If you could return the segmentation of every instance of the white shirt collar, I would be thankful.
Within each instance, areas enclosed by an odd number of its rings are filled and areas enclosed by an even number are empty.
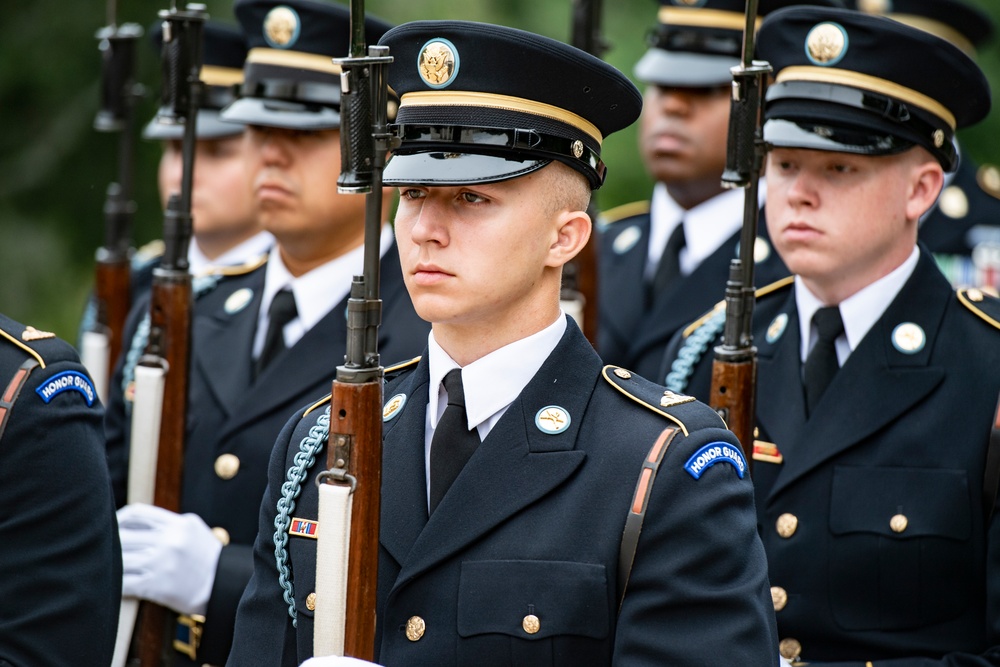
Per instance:
[[[195,239],[190,242],[188,255],[189,271],[194,277],[208,272],[215,267],[234,266],[241,265],[268,252],[274,245],[274,238],[269,232],[261,231],[225,252],[215,259],[210,259],[202,252]]]
[[[298,316],[286,325],[284,330],[286,346],[290,348],[349,294],[353,276],[363,273],[364,247],[360,246],[298,277],[293,277],[284,264],[277,246],[271,249],[265,273],[265,281],[255,337],[253,354],[255,358],[260,354],[267,328],[268,310],[275,294],[289,286],[295,298]],[[391,226],[386,225],[382,228],[380,240],[380,257],[384,255],[391,246],[394,238]]]
[[[919,249],[915,246],[909,257],[898,267],[885,276],[865,287],[839,304],[846,333],[836,340],[839,361],[841,365],[883,314],[913,273],[919,260]],[[826,305],[810,292],[800,277],[795,276],[795,294],[800,328],[801,358],[804,362],[818,335],[811,322],[813,316],[818,309]]]
[[[466,410],[469,428],[480,427],[480,437],[484,438],[493,425],[529,382],[559,343],[567,327],[566,316],[562,311],[556,321],[541,331],[507,345],[463,367],[462,376],[466,402]],[[445,408],[443,380],[448,371],[460,367],[436,341],[432,330],[428,337],[429,397],[428,411],[430,429],[435,428]]]
[[[671,197],[664,183],[657,183],[654,187],[651,204],[649,250],[645,278],[650,279],[653,275],[662,255],[666,243],[676,226],[682,222],[684,226],[685,245],[680,254],[680,265],[683,275],[689,275],[741,228],[743,219],[744,193],[742,189],[727,190],[686,211]],[[761,202],[766,198],[766,182],[761,178],[758,195]]]

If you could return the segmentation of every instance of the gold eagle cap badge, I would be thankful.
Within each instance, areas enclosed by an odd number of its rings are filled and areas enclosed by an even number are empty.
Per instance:
[[[457,49],[449,40],[437,38],[427,42],[421,50],[418,59],[418,71],[422,80],[429,86],[436,89],[445,88],[453,82],[458,74],[460,61]]]
[[[830,66],[840,61],[847,52],[847,34],[843,27],[835,23],[826,22],[815,25],[809,32],[806,39],[806,52],[809,58],[814,64],[822,66]]]
[[[298,14],[290,7],[283,5],[278,5],[268,12],[263,23],[263,34],[268,44],[275,48],[288,48],[293,45],[299,36],[301,23]]]

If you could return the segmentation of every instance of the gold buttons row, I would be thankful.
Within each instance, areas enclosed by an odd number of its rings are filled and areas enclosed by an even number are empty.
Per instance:
[[[798,527],[799,523],[798,517],[790,513],[783,513],[778,518],[776,522],[776,532],[781,537],[787,539],[794,535]],[[908,526],[908,518],[902,514],[896,514],[890,518],[889,523],[890,529],[896,533],[901,533],[905,531]]]
[[[415,615],[410,617],[407,621],[405,627],[405,632],[407,639],[413,642],[419,641],[424,635],[426,631],[426,624],[423,618]],[[528,614],[522,620],[522,629],[528,634],[537,634],[540,630],[540,620],[535,614]],[[315,606],[315,593],[311,593],[307,599],[307,606],[311,611]],[[312,606],[309,605],[311,600]]]

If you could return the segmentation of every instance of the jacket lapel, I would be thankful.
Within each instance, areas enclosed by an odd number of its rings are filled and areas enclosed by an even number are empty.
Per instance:
[[[609,236],[602,239],[600,275],[600,292],[605,297],[600,309],[605,313],[601,320],[601,325],[609,327],[612,338],[623,343],[629,341],[637,327],[645,307],[644,271],[648,255],[650,224],[650,218],[648,213],[617,225],[611,230],[603,232]],[[619,253],[623,246],[615,247],[618,236],[627,239],[638,232],[638,237],[634,244]]]
[[[944,369],[930,364],[930,360],[951,290],[928,253],[922,252],[918,265],[904,287],[854,351],[834,378],[813,414],[805,424],[791,456],[787,458],[772,490],[772,498],[792,482],[825,462],[857,444],[918,406],[944,379]],[[923,348],[913,354],[901,351],[893,345],[894,330],[902,323],[917,324],[927,337]]]
[[[263,267],[253,273],[249,282],[234,282],[230,285],[223,284],[218,293],[211,293],[205,297],[207,313],[196,315],[192,327],[192,342],[193,368],[197,368],[228,418],[236,412],[244,392],[241,390],[251,384],[251,360],[252,347],[263,290],[264,272]],[[226,313],[225,302],[227,298],[241,289],[253,289],[252,300],[238,312],[232,314]]]
[[[568,479],[583,462],[586,454],[575,449],[583,416],[599,376],[601,362],[578,328],[570,321],[566,333],[557,348],[499,421],[467,464],[432,515],[410,551],[397,580],[397,585],[453,555],[497,525],[549,493]],[[552,404],[561,407],[571,416],[570,428],[556,435],[543,434],[535,425],[535,417],[539,410]]]
[[[414,371],[403,381],[386,393],[386,401],[401,393],[406,397],[403,409],[394,419],[383,424],[383,453],[380,543],[398,563],[403,563],[428,520],[425,463],[425,418],[428,399],[428,362],[426,352]]]
[[[755,343],[759,348],[756,410],[758,423],[768,438],[772,439],[782,453],[787,455],[797,441],[805,421],[805,404],[801,381],[800,334],[794,291],[790,289],[786,300],[775,317],[763,323],[765,329],[755,332]],[[784,332],[772,343],[767,341],[767,330],[778,318],[785,319]]]

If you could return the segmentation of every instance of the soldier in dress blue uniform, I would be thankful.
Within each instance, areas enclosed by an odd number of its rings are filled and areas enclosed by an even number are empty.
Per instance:
[[[745,0],[659,0],[658,27],[651,37],[651,46],[635,66],[634,76],[646,86],[640,125],[639,150],[648,172],[656,181],[651,200],[625,205],[603,214],[605,225],[600,235],[600,317],[598,350],[606,361],[619,364],[662,382],[658,373],[667,344],[675,332],[721,299],[731,259],[737,256],[744,204],[743,190],[724,190],[720,181],[725,165],[733,66],[739,65],[745,18]],[[757,280],[769,283],[789,274],[778,256],[773,252],[762,224],[754,254]],[[784,0],[761,0],[759,10],[762,15],[793,2]]]
[[[945,185],[937,203],[922,219],[918,237],[935,256],[942,270],[956,288],[983,287],[993,291],[1000,290],[1000,170],[992,164],[978,165],[966,152],[959,149],[960,157],[957,171],[947,175]],[[994,25],[988,13],[962,0],[855,0],[857,9],[872,13],[878,13],[927,31],[950,41],[972,57],[994,37]]]
[[[273,236],[262,230],[254,209],[253,197],[245,184],[246,147],[243,139],[243,125],[220,120],[220,111],[235,99],[237,88],[243,79],[243,65],[247,50],[246,41],[240,28],[216,21],[207,21],[203,28],[203,64],[200,75],[204,88],[196,126],[196,153],[192,200],[193,236],[188,253],[190,273],[200,275],[214,266],[239,266],[267,251],[273,244]],[[170,194],[181,190],[183,125],[161,123],[154,117],[142,131],[145,139],[162,141],[163,151],[158,170],[159,192],[164,209]],[[163,241],[157,240],[144,245],[133,254],[130,287],[131,304],[142,301],[149,293],[154,268],[159,265],[163,250]],[[88,301],[80,332],[92,329],[96,318],[96,304],[92,298]],[[151,30],[151,41],[158,55],[162,44],[162,23],[157,23]]]
[[[102,423],[103,409],[90,378],[71,346],[51,334],[0,316],[0,546],[0,665],[109,665],[114,647],[121,591],[121,554],[104,452]]]
[[[559,303],[561,268],[581,250],[591,234],[588,201],[605,176],[600,150],[602,139],[636,120],[642,98],[625,76],[605,63],[565,44],[518,30],[478,23],[425,21],[400,26],[381,39],[393,57],[388,83],[401,97],[395,132],[402,139],[383,176],[401,190],[396,222],[404,279],[419,314],[433,324],[423,357],[386,372],[381,512],[378,582],[376,661],[395,667],[414,665],[716,665],[771,666],[777,664],[777,640],[748,477],[736,441],[713,411],[619,367],[605,366]],[[255,570],[240,607],[231,665],[296,665],[313,653],[316,565],[317,473],[302,449],[322,455],[330,401],[324,400],[295,414],[275,444],[255,549]],[[659,464],[655,485],[637,485],[646,458]],[[292,508],[276,531],[277,507],[293,497]],[[640,535],[633,525],[635,507],[648,507]],[[314,664],[339,664],[341,658],[315,658]],[[301,485],[283,483],[301,474]]]
[[[918,220],[935,203],[947,170],[955,168],[954,131],[983,119],[990,107],[990,92],[982,72],[962,51],[938,37],[885,18],[851,11],[796,7],[769,15],[760,30],[759,55],[774,66],[777,81],[768,90],[763,138],[769,143],[767,221],[776,248],[796,277],[761,289],[754,314],[753,339],[759,349],[754,480],[759,527],[764,541],[783,656],[811,664],[919,666],[1000,665],[1000,523],[995,512],[1000,438],[1000,373],[1000,302],[975,288],[955,292],[918,238]],[[708,394],[710,354],[694,367],[689,390],[698,397]],[[697,325],[687,332],[683,359],[697,340]]]
[[[234,9],[249,43],[240,98],[222,111],[222,119],[246,125],[250,149],[248,168],[258,219],[276,238],[276,246],[258,262],[219,271],[195,283],[199,296],[193,310],[188,420],[180,515],[143,505],[129,505],[119,512],[125,556],[125,592],[160,603],[183,614],[175,664],[223,664],[229,649],[237,603],[252,570],[251,546],[257,529],[256,513],[266,482],[267,461],[276,436],[294,408],[327,393],[346,346],[346,302],[352,276],[361,272],[364,230],[364,197],[337,194],[335,184],[340,168],[339,123],[340,78],[331,58],[348,54],[349,12],[346,7],[310,0],[287,2],[240,0]],[[385,359],[409,359],[422,349],[429,326],[415,314],[404,287],[391,230],[387,224],[382,235],[384,318],[379,349]],[[130,369],[144,344],[139,324],[144,313],[136,310],[130,319],[131,353],[113,382],[108,420],[109,452],[118,503],[124,503],[129,427],[127,406]],[[372,19],[368,39],[373,42],[390,26]],[[151,556],[140,563],[138,554],[144,550]]]

